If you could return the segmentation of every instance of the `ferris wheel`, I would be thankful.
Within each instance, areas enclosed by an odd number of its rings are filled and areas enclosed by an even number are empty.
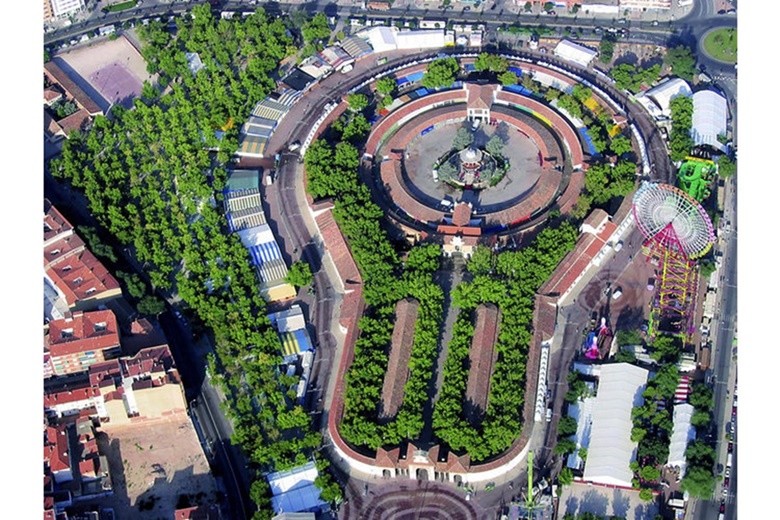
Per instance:
[[[683,255],[690,260],[704,256],[713,245],[715,238],[712,222],[703,207],[692,197],[683,191],[671,185],[645,182],[636,192],[633,199],[633,211],[636,223],[645,238]]]

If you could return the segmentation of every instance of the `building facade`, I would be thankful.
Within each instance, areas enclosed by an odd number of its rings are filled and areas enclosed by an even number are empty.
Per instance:
[[[53,373],[57,375],[72,374],[88,370],[91,365],[119,356],[121,351],[119,334],[116,317],[110,310],[89,312],[78,312],[69,317],[49,322],[49,333],[45,336],[46,342],[46,348],[50,356]]]
[[[84,9],[85,5],[83,0],[51,0],[51,5],[52,13],[55,18],[61,19],[77,13]]]

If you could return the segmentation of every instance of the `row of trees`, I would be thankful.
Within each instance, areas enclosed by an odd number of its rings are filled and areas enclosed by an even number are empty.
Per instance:
[[[687,467],[686,473],[681,482],[681,486],[693,496],[704,499],[710,498],[715,488],[716,480],[713,470],[716,457],[716,453],[712,446],[701,440],[697,440],[690,444],[686,450]],[[689,403],[694,406],[694,413],[690,421],[696,428],[698,438],[702,439],[710,429],[713,421],[714,402],[712,388],[704,383],[695,383],[689,398]]]
[[[610,71],[610,75],[615,81],[615,85],[622,90],[628,90],[635,94],[639,92],[642,86],[650,85],[658,79],[661,71],[661,65],[657,64],[647,67],[638,66],[630,63],[624,63],[614,66]]]
[[[672,350],[669,346],[673,344],[664,336],[658,336],[653,344],[654,350],[653,357],[661,362],[660,367],[647,385],[643,393],[643,404],[633,408],[632,413],[633,428],[631,434],[631,441],[638,442],[637,459],[630,465],[635,476],[633,482],[635,487],[643,489],[643,499],[652,499],[652,489],[658,487],[661,473],[660,468],[666,464],[669,454],[669,444],[673,427],[672,413],[675,392],[679,382],[679,373]],[[676,351],[676,357],[679,358],[679,347]]]
[[[692,126],[693,102],[690,97],[682,96],[677,96],[671,100],[670,107],[672,122],[669,138],[670,156],[673,162],[681,161],[690,153],[693,146],[693,141],[690,133]]]
[[[522,415],[524,392],[517,390],[525,387],[527,353],[531,345],[534,296],[539,287],[547,280],[563,257],[573,248],[577,234],[576,229],[566,221],[557,226],[544,229],[528,247],[520,251],[504,251],[496,255],[488,248],[478,247],[469,261],[468,268],[474,277],[471,282],[461,284],[453,291],[452,302],[462,310],[456,322],[457,331],[449,347],[440,396],[434,407],[434,433],[453,449],[468,451],[472,461],[478,462],[505,451],[517,437],[522,428]],[[481,303],[494,303],[501,310],[501,324],[495,349],[499,352],[491,377],[487,411],[480,425],[474,426],[467,422],[463,413],[467,372],[468,345],[473,334],[471,313]]]
[[[209,367],[227,396],[228,410],[235,430],[233,441],[240,445],[258,471],[251,493],[259,508],[258,518],[270,517],[269,494],[260,472],[284,469],[306,462],[322,441],[319,432],[311,431],[309,415],[295,402],[294,379],[279,374],[281,359],[280,341],[265,317],[267,311],[247,252],[235,235],[228,235],[225,217],[219,210],[229,159],[237,147],[237,125],[275,85],[270,75],[293,47],[282,22],[259,11],[249,17],[233,20],[216,20],[207,5],[193,7],[192,15],[177,19],[178,35],[174,37],[155,21],[140,30],[149,71],[159,73],[161,83],[171,90],[160,97],[148,83],[146,101],[137,100],[130,112],[114,106],[112,119],[97,117],[90,134],[73,136],[65,144],[61,157],[52,165],[52,172],[84,191],[95,219],[121,244],[129,246],[145,269],[154,288],[177,294],[214,335],[216,355],[209,358]],[[188,67],[184,52],[198,52],[205,67],[193,76]],[[222,128],[226,135],[218,141],[213,131]]]
[[[380,223],[383,213],[370,199],[370,191],[358,180],[359,152],[355,146],[343,141],[337,143],[334,150],[325,140],[317,140],[311,145],[305,157],[309,193],[315,198],[332,197],[335,201],[334,216],[349,243],[350,249],[363,277],[365,298],[369,308],[359,322],[360,336],[356,342],[353,362],[346,376],[345,409],[340,430],[344,438],[354,445],[375,449],[380,446],[398,444],[403,438],[413,438],[420,434],[424,423],[423,409],[427,396],[427,386],[432,376],[437,346],[443,293],[433,280],[433,273],[438,269],[439,253],[437,246],[416,247],[411,251],[403,268],[398,257]],[[396,418],[380,425],[377,415],[383,381],[387,368],[387,350],[392,336],[394,303],[407,296],[415,298],[420,304],[411,355],[409,376],[404,389],[404,400]],[[364,108],[365,104],[356,98],[349,98],[350,105]]]

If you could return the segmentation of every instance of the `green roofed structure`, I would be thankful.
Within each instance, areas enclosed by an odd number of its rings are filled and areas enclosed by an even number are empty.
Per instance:
[[[242,169],[229,172],[226,184],[225,191],[230,192],[230,191],[259,190],[260,186],[260,172],[257,170],[248,170]]]
[[[687,157],[685,161],[681,166],[677,176],[679,187],[689,195],[701,203],[709,197],[711,193],[711,189],[716,175],[716,166],[713,161],[694,157]]]

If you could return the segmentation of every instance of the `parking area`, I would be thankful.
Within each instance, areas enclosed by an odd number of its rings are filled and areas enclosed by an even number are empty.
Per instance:
[[[656,502],[646,502],[640,499],[638,490],[631,490],[598,486],[575,482],[570,486],[564,487],[560,498],[558,518],[562,518],[564,514],[580,515],[584,513],[592,513],[601,517],[618,517],[630,520],[653,520],[659,512],[659,508]]]

